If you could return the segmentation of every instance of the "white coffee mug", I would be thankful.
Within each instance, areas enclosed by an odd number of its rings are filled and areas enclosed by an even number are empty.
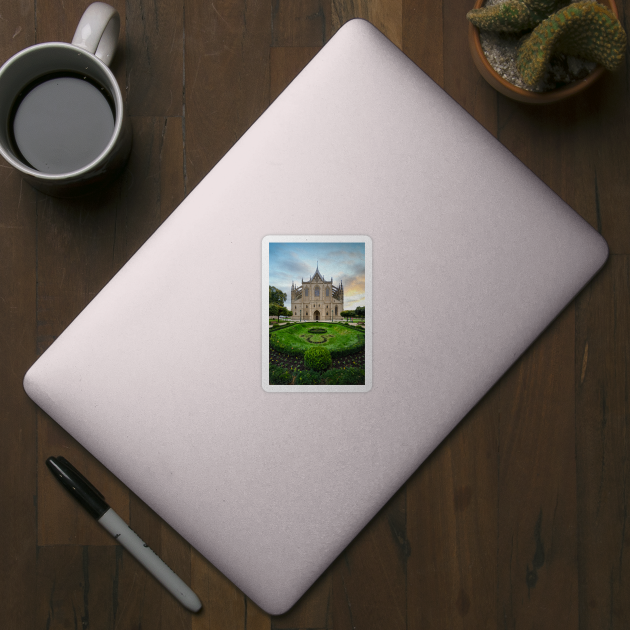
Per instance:
[[[130,122],[126,116],[123,97],[116,80],[109,67],[116,49],[120,27],[120,16],[114,8],[102,2],[95,2],[87,8],[80,21],[71,44],[57,42],[43,43],[26,48],[9,59],[0,69],[0,154],[35,188],[53,196],[68,197],[83,194],[107,183],[121,171],[130,153],[132,137]]]

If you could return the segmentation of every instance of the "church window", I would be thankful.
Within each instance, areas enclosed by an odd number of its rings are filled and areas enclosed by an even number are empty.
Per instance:
[[[326,297],[329,297],[329,289],[327,286],[326,291]]]
[[[320,297],[320,288],[318,287],[316,287],[314,291],[314,296],[316,297]]]
[[[335,310],[335,315],[339,314],[337,313],[338,309],[338,308],[336,305]]]
[[[307,287],[305,290],[305,295],[308,296],[309,294],[309,290]]]

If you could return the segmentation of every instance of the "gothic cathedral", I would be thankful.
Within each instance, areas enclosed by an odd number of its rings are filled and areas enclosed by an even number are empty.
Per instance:
[[[342,320],[341,313],[344,309],[344,292],[342,280],[335,288],[332,278],[327,282],[320,273],[317,265],[316,273],[307,281],[302,280],[302,286],[291,285],[291,301],[292,319],[299,321],[321,321]]]

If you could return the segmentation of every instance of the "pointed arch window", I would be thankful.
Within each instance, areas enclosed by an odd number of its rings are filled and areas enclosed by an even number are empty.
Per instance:
[[[328,296],[329,298],[329,289],[327,286],[325,294],[327,298]]]
[[[316,297],[320,297],[320,288],[318,287],[317,286],[314,290],[314,296]]]

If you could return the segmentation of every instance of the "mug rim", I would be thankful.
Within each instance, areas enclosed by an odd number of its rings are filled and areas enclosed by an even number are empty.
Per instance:
[[[100,154],[93,160],[79,169],[65,173],[47,174],[28,166],[7,152],[0,142],[0,153],[9,164],[21,172],[39,180],[53,183],[76,179],[94,170],[98,170],[99,163],[106,161],[108,155],[115,146],[123,128],[124,104],[122,93],[115,77],[109,67],[95,55],[84,49],[69,43],[61,42],[45,42],[27,47],[10,57],[0,68],[0,81],[9,66],[20,58],[28,55],[37,50],[44,48],[63,48],[73,52],[78,51],[83,54],[90,55],[90,60],[96,63],[106,74],[111,84],[108,88],[113,92],[112,96],[115,102],[116,112],[114,130],[109,142]]]

